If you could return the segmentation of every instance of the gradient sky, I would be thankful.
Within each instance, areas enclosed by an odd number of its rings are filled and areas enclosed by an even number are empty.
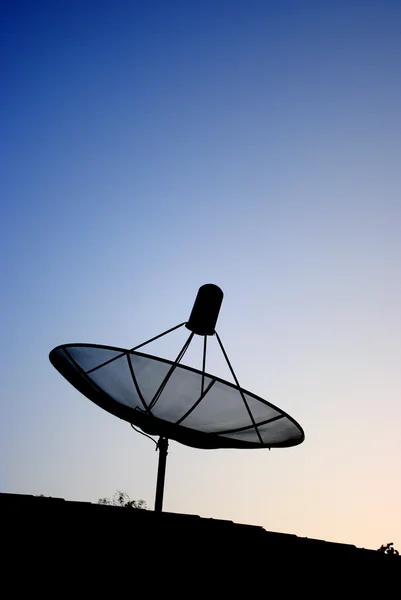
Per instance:
[[[374,548],[391,541],[401,550],[401,167],[401,5],[399,1],[192,0],[188,1],[2,1],[1,6],[1,223],[0,256],[3,285],[0,297],[1,320],[0,489],[5,492],[49,495],[90,502],[121,489],[153,506],[158,457],[151,442],[83,397],[60,376],[47,359],[50,350],[61,343],[88,342],[131,347],[187,319],[199,286],[211,281],[226,293],[217,327],[242,386],[286,409],[304,428],[307,440],[299,447],[273,451],[197,450],[170,443],[164,509],[260,525],[266,529]],[[177,333],[147,350],[173,358],[185,333]],[[228,374],[213,340],[207,370],[224,377]],[[200,354],[187,357],[200,368]]]

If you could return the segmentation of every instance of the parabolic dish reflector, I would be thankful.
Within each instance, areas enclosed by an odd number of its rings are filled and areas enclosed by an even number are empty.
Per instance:
[[[282,410],[256,395],[217,377],[190,367],[136,351],[101,345],[77,344],[64,344],[53,349],[50,354],[50,362],[73,386],[93,402],[114,415],[138,427],[148,434],[162,436],[192,447],[205,449],[224,448],[267,448],[290,447],[300,444],[304,439],[304,433],[300,425]]]

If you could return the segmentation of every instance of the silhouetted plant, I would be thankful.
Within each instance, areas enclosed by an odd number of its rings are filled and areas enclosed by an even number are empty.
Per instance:
[[[393,543],[389,543],[385,545],[383,545],[378,549],[378,553],[379,552],[390,555],[399,555],[399,552],[393,547],[394,545]]]
[[[113,506],[133,508],[146,510],[147,506],[146,502],[142,499],[136,500],[132,500],[127,493],[117,490],[117,491],[112,498],[100,498],[97,503],[103,505],[109,505]]]

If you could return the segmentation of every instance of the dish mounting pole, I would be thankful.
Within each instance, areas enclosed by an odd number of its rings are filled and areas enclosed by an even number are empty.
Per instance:
[[[160,436],[159,440],[157,444],[157,449],[159,452],[158,470],[157,477],[156,491],[155,502],[155,512],[162,512],[164,489],[165,478],[166,462],[168,451],[168,438]]]

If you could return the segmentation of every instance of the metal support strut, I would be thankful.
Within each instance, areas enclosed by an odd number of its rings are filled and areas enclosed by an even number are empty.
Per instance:
[[[155,506],[155,512],[162,512],[164,489],[166,462],[168,451],[168,438],[160,437],[156,448],[159,452],[159,457],[157,479],[156,489]]]

